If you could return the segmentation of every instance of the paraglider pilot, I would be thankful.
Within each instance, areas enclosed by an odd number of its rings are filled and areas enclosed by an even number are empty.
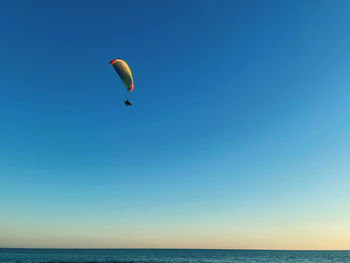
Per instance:
[[[125,107],[132,106],[131,102],[127,99],[123,101],[125,102],[123,103],[127,106]]]

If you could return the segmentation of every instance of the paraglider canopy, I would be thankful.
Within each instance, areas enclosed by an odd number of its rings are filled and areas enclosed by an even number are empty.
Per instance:
[[[128,92],[131,92],[134,88],[134,84],[132,74],[130,69],[127,63],[121,59],[117,59],[119,58],[113,60],[108,64],[112,65],[118,74],[120,78],[123,82]]]

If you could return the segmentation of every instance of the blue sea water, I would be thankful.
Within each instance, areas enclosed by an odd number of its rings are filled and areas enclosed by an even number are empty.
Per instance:
[[[237,263],[260,262],[266,262],[287,263],[291,262],[310,263],[350,262],[350,251],[304,251],[270,250],[223,250],[189,249],[0,249],[0,263],[47,263],[91,263],[95,262],[108,263],[170,263],[226,263],[233,262]]]
[[[293,262],[310,263],[350,262],[350,251],[293,251],[249,250],[203,250],[181,249],[0,249],[0,262],[3,263],[90,263],[98,262],[105,263],[187,263],[227,263],[231,262],[238,263],[266,262],[277,263],[289,263]]]

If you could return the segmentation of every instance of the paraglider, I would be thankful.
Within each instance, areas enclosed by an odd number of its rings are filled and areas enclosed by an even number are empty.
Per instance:
[[[118,58],[118,59],[111,60],[109,64],[112,65],[115,70],[118,74],[123,83],[126,88],[127,92],[131,92],[134,88],[134,83],[131,71],[127,63],[121,59]],[[124,99],[124,104],[127,106],[133,106],[127,98],[125,101]]]

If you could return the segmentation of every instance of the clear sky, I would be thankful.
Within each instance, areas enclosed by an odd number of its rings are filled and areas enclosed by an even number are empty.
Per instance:
[[[350,1],[123,1],[5,1],[0,3],[0,243],[0,247],[51,247],[248,248],[291,249],[350,249],[350,14]],[[126,109],[123,103],[123,86],[108,61],[117,57],[127,60],[133,72],[136,87],[130,99],[136,106]]]

